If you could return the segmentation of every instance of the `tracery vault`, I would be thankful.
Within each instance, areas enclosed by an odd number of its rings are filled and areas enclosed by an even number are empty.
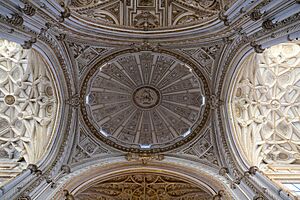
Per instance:
[[[19,44],[5,40],[0,40],[0,156],[0,168],[2,168],[0,184],[19,173],[29,164],[34,164],[38,162],[44,154],[50,144],[54,127],[57,107],[57,97],[54,89],[51,75],[47,71],[47,65],[41,56],[34,50],[24,50]]]
[[[298,164],[300,157],[299,151],[300,133],[299,107],[300,99],[300,79],[299,75],[300,71],[300,46],[296,43],[287,43],[274,46],[267,50],[262,54],[251,54],[243,64],[237,83],[233,100],[233,116],[236,135],[240,146],[251,165],[255,165],[270,170],[271,166],[283,164]]]
[[[280,179],[284,181],[284,174],[286,174],[286,179],[293,181],[297,181],[299,176],[300,152],[299,146],[300,142],[300,106],[300,47],[299,43],[283,43],[271,47],[260,54],[253,53],[245,59],[241,67],[236,83],[232,100],[232,124],[234,128],[234,134],[241,152],[250,165],[257,166],[263,171],[271,177],[276,179],[276,174],[281,174]],[[294,180],[288,174],[290,173],[294,174]]]

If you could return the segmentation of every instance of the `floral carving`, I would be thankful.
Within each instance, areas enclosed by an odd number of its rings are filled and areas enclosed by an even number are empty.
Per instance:
[[[108,180],[96,183],[88,188],[75,194],[75,199],[82,200],[80,199],[90,200],[103,199],[110,200],[121,199],[144,200],[155,200],[159,199],[164,200],[172,199],[176,200],[188,200],[192,199],[203,200],[212,198],[212,195],[200,188],[193,184],[188,183],[183,180],[169,176],[155,174],[153,173],[135,173],[137,174],[125,175],[119,176]]]

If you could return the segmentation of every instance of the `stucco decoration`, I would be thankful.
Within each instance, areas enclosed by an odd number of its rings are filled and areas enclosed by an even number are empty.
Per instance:
[[[194,184],[190,183],[178,178],[170,176],[160,174],[152,173],[135,173],[127,175],[123,175],[108,179],[94,184],[75,194],[75,199],[94,200],[98,199],[115,200],[119,199],[146,200],[158,200],[156,199],[165,200],[173,199],[176,200],[192,200],[190,199],[204,200],[212,198],[212,195],[208,192]]]
[[[261,54],[251,54],[243,63],[239,72],[232,99],[232,124],[234,128],[234,133],[239,146],[250,165],[255,165],[262,169],[267,170],[273,169],[277,166],[288,165],[295,165],[300,163],[300,155],[299,151],[300,137],[300,120],[299,116],[300,94],[300,45],[296,43],[285,43],[271,47]]]
[[[200,0],[124,0],[120,1],[100,0],[93,1],[85,0],[72,0],[71,8],[75,16],[83,19],[89,21],[112,26],[125,28],[140,29],[144,30],[163,29],[172,27],[179,27],[204,23],[216,18],[221,9],[220,0],[198,1]]]
[[[184,152],[179,152],[191,156],[189,155],[194,156],[201,160],[203,162],[209,165],[214,166],[218,166],[219,164],[217,155],[218,155],[213,144],[212,135],[213,133],[211,129],[209,129],[205,131],[205,133],[199,139],[194,142],[187,148],[182,151]]]
[[[143,150],[147,151],[164,147],[178,143],[182,144],[187,137],[193,134],[200,134],[200,124],[203,119],[205,104],[205,97],[206,93],[203,86],[203,81],[195,74],[190,66],[175,58],[166,54],[143,51],[142,52],[128,53],[118,56],[110,61],[99,66],[96,71],[89,80],[85,94],[85,106],[88,116],[85,120],[91,124],[90,130],[96,130],[96,135],[100,135],[104,138],[114,142],[123,147]]]
[[[72,157],[70,161],[71,164],[76,164],[74,163],[82,162],[90,158],[94,159],[96,157],[101,155],[110,154],[111,152],[104,147],[104,146],[97,143],[90,137],[92,136],[87,135],[84,130],[80,129],[78,138],[78,142],[76,146],[73,150],[72,153]]]
[[[14,176],[29,164],[37,162],[44,154],[51,140],[53,133],[53,128],[55,124],[57,105],[57,99],[50,73],[46,69],[47,65],[41,56],[34,50],[25,50],[18,44],[4,40],[0,40],[0,168],[4,169],[1,173],[1,177],[6,177]]]

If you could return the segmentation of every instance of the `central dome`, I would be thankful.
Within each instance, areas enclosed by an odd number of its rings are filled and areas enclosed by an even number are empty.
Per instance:
[[[203,81],[193,72],[192,67],[169,55],[146,51],[141,52],[127,53],[117,56],[108,62],[99,65],[95,71],[91,75],[88,81],[85,94],[85,111],[88,117],[86,119],[87,123],[96,134],[102,138],[108,139],[122,149],[136,149],[149,151],[149,150],[165,148],[180,142],[190,136],[203,119],[203,114],[205,106],[205,92],[203,86]]]

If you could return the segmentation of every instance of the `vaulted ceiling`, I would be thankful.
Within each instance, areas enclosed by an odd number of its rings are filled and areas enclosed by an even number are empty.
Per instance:
[[[0,171],[1,182],[0,197],[6,199],[254,199],[288,199],[297,196],[296,183],[300,182],[299,161],[299,53],[300,19],[300,5],[298,0],[281,1],[181,0],[49,0],[42,1],[13,0],[0,3]]]

